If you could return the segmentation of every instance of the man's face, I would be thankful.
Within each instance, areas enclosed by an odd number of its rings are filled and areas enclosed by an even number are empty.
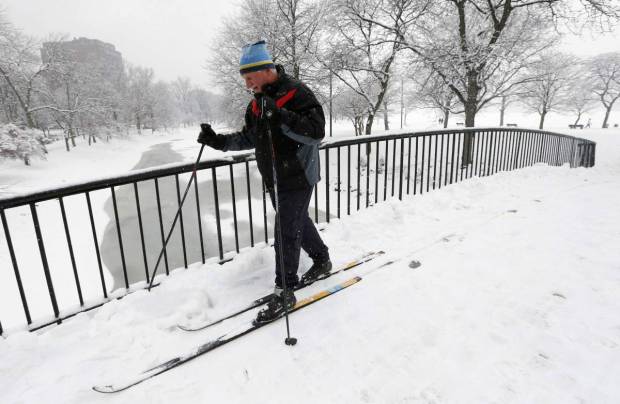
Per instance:
[[[273,75],[268,68],[263,70],[255,71],[242,74],[242,78],[244,79],[246,88],[251,91],[255,93],[261,93],[264,85],[269,83],[273,81]]]

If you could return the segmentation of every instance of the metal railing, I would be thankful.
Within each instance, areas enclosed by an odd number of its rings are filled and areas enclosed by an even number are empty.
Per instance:
[[[146,286],[156,258],[180,202],[181,181],[187,181],[193,168],[191,163],[140,171],[121,176],[0,200],[0,215],[4,237],[0,249],[3,304],[0,316],[9,318],[10,327],[27,326],[31,331],[59,322],[73,315],[96,307]],[[485,129],[473,128],[351,138],[323,143],[321,147],[321,182],[316,186],[310,211],[316,222],[327,222],[393,197],[422,194],[474,176],[483,176],[542,163],[556,166],[568,163],[572,167],[593,167],[595,159],[595,143],[587,140],[538,130],[494,128]],[[226,159],[200,162],[193,188],[181,211],[179,223],[164,253],[163,273],[214,257],[221,262],[229,259],[242,248],[270,241],[271,208],[252,153],[244,153]],[[47,295],[48,302],[41,301],[41,294]],[[0,321],[0,336],[4,330]]]

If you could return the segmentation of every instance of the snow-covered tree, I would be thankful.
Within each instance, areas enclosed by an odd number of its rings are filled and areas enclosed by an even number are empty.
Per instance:
[[[180,77],[171,83],[171,87],[174,98],[180,114],[181,123],[185,126],[190,125],[193,121],[192,113],[193,105],[193,101],[191,95],[193,88],[191,81],[188,77]]]
[[[62,42],[46,43],[45,51],[57,46],[59,50],[57,58],[45,75],[46,81],[46,86],[41,93],[41,97],[46,103],[46,112],[49,112],[56,125],[63,129],[67,138],[75,147],[75,137],[80,134],[88,135],[89,143],[95,142],[97,138],[106,133],[106,139],[120,131],[118,122],[122,100],[120,84],[111,82],[104,67],[79,59],[71,48],[62,46]],[[46,61],[48,55],[44,54]]]
[[[546,115],[552,111],[563,109],[566,105],[568,98],[569,90],[573,81],[577,79],[578,75],[575,67],[578,62],[574,57],[564,54],[552,52],[540,56],[528,69],[531,80],[524,85],[524,89],[521,94],[523,105],[528,109],[539,114],[540,118],[539,125],[539,129],[543,129]]]
[[[596,56],[589,61],[589,75],[593,86],[592,90],[596,97],[603,105],[605,109],[605,115],[602,126],[604,128],[608,126],[609,117],[615,103],[620,97],[620,52],[607,53]]]
[[[454,93],[436,73],[431,70],[425,69],[414,69],[410,75],[410,79],[415,85],[414,90],[411,96],[414,105],[418,108],[427,108],[439,110],[442,116],[443,127],[447,128],[449,120],[451,114],[463,112],[458,110],[460,105],[457,98]]]
[[[0,125],[0,158],[13,159],[22,159],[26,165],[30,165],[30,161],[32,157],[37,157],[44,158],[46,151],[43,142],[43,136],[41,133],[29,128],[23,127],[19,127],[13,124]]]
[[[127,71],[128,85],[127,83],[126,106],[130,114],[131,118],[135,124],[138,132],[141,132],[146,121],[153,117],[153,112],[154,98],[153,94],[154,78],[154,73],[152,69],[138,66],[128,66]]]
[[[397,35],[404,20],[415,19],[419,16],[412,13],[407,14],[403,2],[398,1],[390,2],[379,0],[342,0],[334,3],[329,20],[329,29],[325,34],[325,45],[318,57],[324,67],[332,72],[340,81],[366,101],[366,113],[365,134],[371,134],[375,116],[384,105],[385,97],[388,91],[390,79],[397,55],[401,48]]]
[[[335,116],[347,119],[351,122],[354,128],[355,134],[357,136],[364,134],[364,122],[367,112],[367,101],[356,92],[350,89],[346,89],[334,97],[333,106]]]
[[[364,20],[381,26],[394,32],[400,44],[437,73],[455,94],[464,107],[466,127],[474,126],[476,113],[492,101],[508,93],[525,80],[521,74],[533,57],[551,46],[558,26],[575,25],[601,27],[617,21],[620,15],[620,9],[614,0],[585,0],[578,2],[570,0],[447,0],[426,2],[422,17],[412,23],[402,23],[394,27],[373,19]],[[463,164],[470,164],[472,157],[471,136],[466,134],[464,144]],[[389,3],[397,2],[405,4],[405,10],[419,9],[421,1],[395,0],[385,0]]]
[[[568,111],[576,115],[575,121],[572,123],[575,125],[579,124],[583,114],[593,109],[597,101],[593,89],[594,86],[588,73],[586,64],[581,63],[577,66],[575,78],[569,85],[567,93],[565,105]]]
[[[260,39],[266,40],[274,62],[282,64],[287,73],[312,85],[324,77],[317,73],[317,62],[313,56],[318,45],[319,32],[327,9],[327,2],[307,0],[243,0],[235,14],[223,20],[218,35],[214,41],[212,48],[213,58],[207,61],[207,68],[214,77],[215,84],[222,89],[227,96],[222,110],[227,121],[231,124],[240,125],[249,98],[243,82],[239,76],[239,58],[241,49],[244,45],[255,42]]]
[[[54,65],[57,59],[56,54],[57,48],[50,47],[47,61],[43,61],[40,55],[42,41],[26,35],[5,21],[0,30],[0,79],[5,86],[3,91],[6,95],[2,99],[13,101],[12,105],[18,107],[21,122],[32,128],[36,126],[35,112],[49,107],[40,101],[39,94],[44,91],[44,76]]]

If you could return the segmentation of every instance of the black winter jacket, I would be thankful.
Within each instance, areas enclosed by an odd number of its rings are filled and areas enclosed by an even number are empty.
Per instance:
[[[320,179],[319,153],[318,147],[324,136],[325,119],[323,110],[312,91],[303,83],[287,75],[282,67],[277,65],[278,81],[263,87],[263,92],[275,100],[280,112],[277,122],[268,123],[260,118],[260,108],[254,98],[246,108],[244,128],[240,131],[229,135],[217,135],[223,151],[255,149],[256,161],[264,182],[269,189],[273,188],[271,150],[267,133],[267,125],[270,125],[276,156],[276,167],[279,188],[285,190],[300,189],[314,186]]]

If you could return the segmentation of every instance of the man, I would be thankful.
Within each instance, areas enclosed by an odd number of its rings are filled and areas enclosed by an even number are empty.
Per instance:
[[[328,249],[321,239],[308,214],[308,208],[314,185],[320,180],[318,143],[324,138],[325,117],[322,108],[312,91],[304,84],[288,76],[280,65],[275,66],[263,40],[243,47],[240,61],[240,73],[248,90],[253,92],[254,98],[247,107],[245,115],[245,125],[241,131],[228,135],[217,135],[208,124],[201,125],[202,130],[198,138],[198,142],[223,151],[254,149],[258,167],[275,209],[274,174],[272,168],[272,158],[274,152],[277,179],[280,225],[276,222],[275,231],[276,277],[273,297],[266,307],[258,313],[256,322],[261,323],[272,321],[296,304],[294,289],[299,281],[297,274],[301,247],[313,260],[313,265],[302,277],[302,283],[310,283],[331,270],[332,266],[329,258]],[[272,150],[267,131],[271,130],[274,150]],[[279,254],[281,253],[285,276],[283,280]],[[278,229],[283,233],[279,238]]]

